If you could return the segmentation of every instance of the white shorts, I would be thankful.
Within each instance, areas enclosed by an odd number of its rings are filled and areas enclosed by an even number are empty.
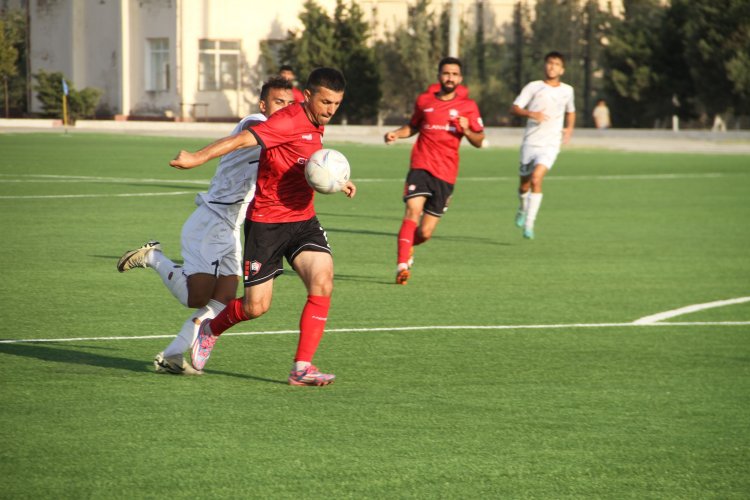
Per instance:
[[[519,175],[525,177],[531,175],[537,165],[544,165],[549,171],[555,163],[560,148],[538,147],[524,145],[521,148],[521,156],[519,170]]]
[[[204,205],[199,205],[183,226],[181,236],[181,250],[184,261],[183,272],[188,276],[198,273],[210,274],[216,276],[242,276],[242,247],[239,228],[235,229],[222,218]]]

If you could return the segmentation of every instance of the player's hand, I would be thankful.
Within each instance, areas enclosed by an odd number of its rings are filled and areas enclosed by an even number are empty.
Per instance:
[[[347,182],[343,188],[342,191],[348,198],[353,198],[355,195],[357,190],[356,186],[353,182],[349,181],[347,181]]]
[[[387,132],[384,136],[384,141],[386,144],[390,144],[396,141],[398,137],[397,136],[394,132]]]
[[[541,111],[529,111],[528,113],[528,117],[538,122],[543,122],[549,119],[549,116],[545,114]]]
[[[459,126],[461,130],[465,130],[469,129],[469,127],[470,123],[468,118],[464,116],[459,116],[457,121]]]
[[[173,167],[179,169],[190,169],[200,165],[204,163],[199,155],[183,150],[181,150],[177,156],[168,164]]]
[[[567,144],[569,143],[572,136],[573,131],[574,130],[570,128],[566,128],[564,129],[563,130],[563,136],[562,140],[563,144]]]

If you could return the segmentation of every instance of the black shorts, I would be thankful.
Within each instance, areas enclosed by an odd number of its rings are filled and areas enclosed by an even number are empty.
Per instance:
[[[262,223],[246,220],[244,224],[245,239],[243,264],[244,286],[249,287],[260,284],[283,273],[283,257],[291,266],[296,256],[302,251],[313,251],[331,253],[326,234],[315,216],[305,221],[285,223]]]
[[[406,179],[403,198],[405,203],[407,199],[422,196],[427,198],[423,210],[427,213],[436,217],[441,217],[447,210],[450,203],[454,185],[437,178],[427,171],[419,169],[410,169]]]

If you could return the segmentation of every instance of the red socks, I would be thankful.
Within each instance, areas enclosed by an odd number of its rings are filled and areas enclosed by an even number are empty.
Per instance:
[[[210,322],[210,328],[213,335],[218,336],[235,324],[249,319],[244,312],[243,303],[243,298],[235,298],[227,304],[225,308],[214,318]]]
[[[295,357],[295,361],[311,361],[322,338],[330,305],[330,297],[308,295],[300,320],[300,333],[297,351]],[[218,336],[235,324],[249,319],[244,313],[243,298],[236,298],[228,303],[226,307],[210,322],[211,331],[214,336]]]
[[[407,263],[409,259],[412,246],[414,245],[417,231],[417,223],[411,220],[404,219],[398,235],[397,258],[397,264],[403,263]]]
[[[324,330],[330,305],[330,297],[308,295],[306,304],[302,312],[300,320],[300,333],[297,351],[295,357],[295,361],[302,361],[311,362],[323,335]]]

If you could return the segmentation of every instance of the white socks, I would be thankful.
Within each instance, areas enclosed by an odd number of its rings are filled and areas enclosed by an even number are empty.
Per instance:
[[[187,278],[182,271],[182,266],[177,265],[167,257],[161,251],[151,251],[147,257],[147,264],[159,274],[164,284],[172,294],[183,306],[188,307],[188,297]]]
[[[533,193],[533,192],[528,195],[528,206],[526,218],[525,223],[525,229],[534,229],[534,223],[536,218],[542,202],[543,194],[541,193]]]
[[[521,213],[527,213],[528,209],[529,201],[529,195],[532,193],[529,191],[527,191],[523,193],[519,193],[519,205],[518,212]]]
[[[164,351],[164,356],[167,357],[178,355],[183,353],[191,347],[195,340],[200,323],[205,320],[209,320],[216,316],[226,305],[212,298],[207,305],[193,312],[183,325],[177,336]]]

